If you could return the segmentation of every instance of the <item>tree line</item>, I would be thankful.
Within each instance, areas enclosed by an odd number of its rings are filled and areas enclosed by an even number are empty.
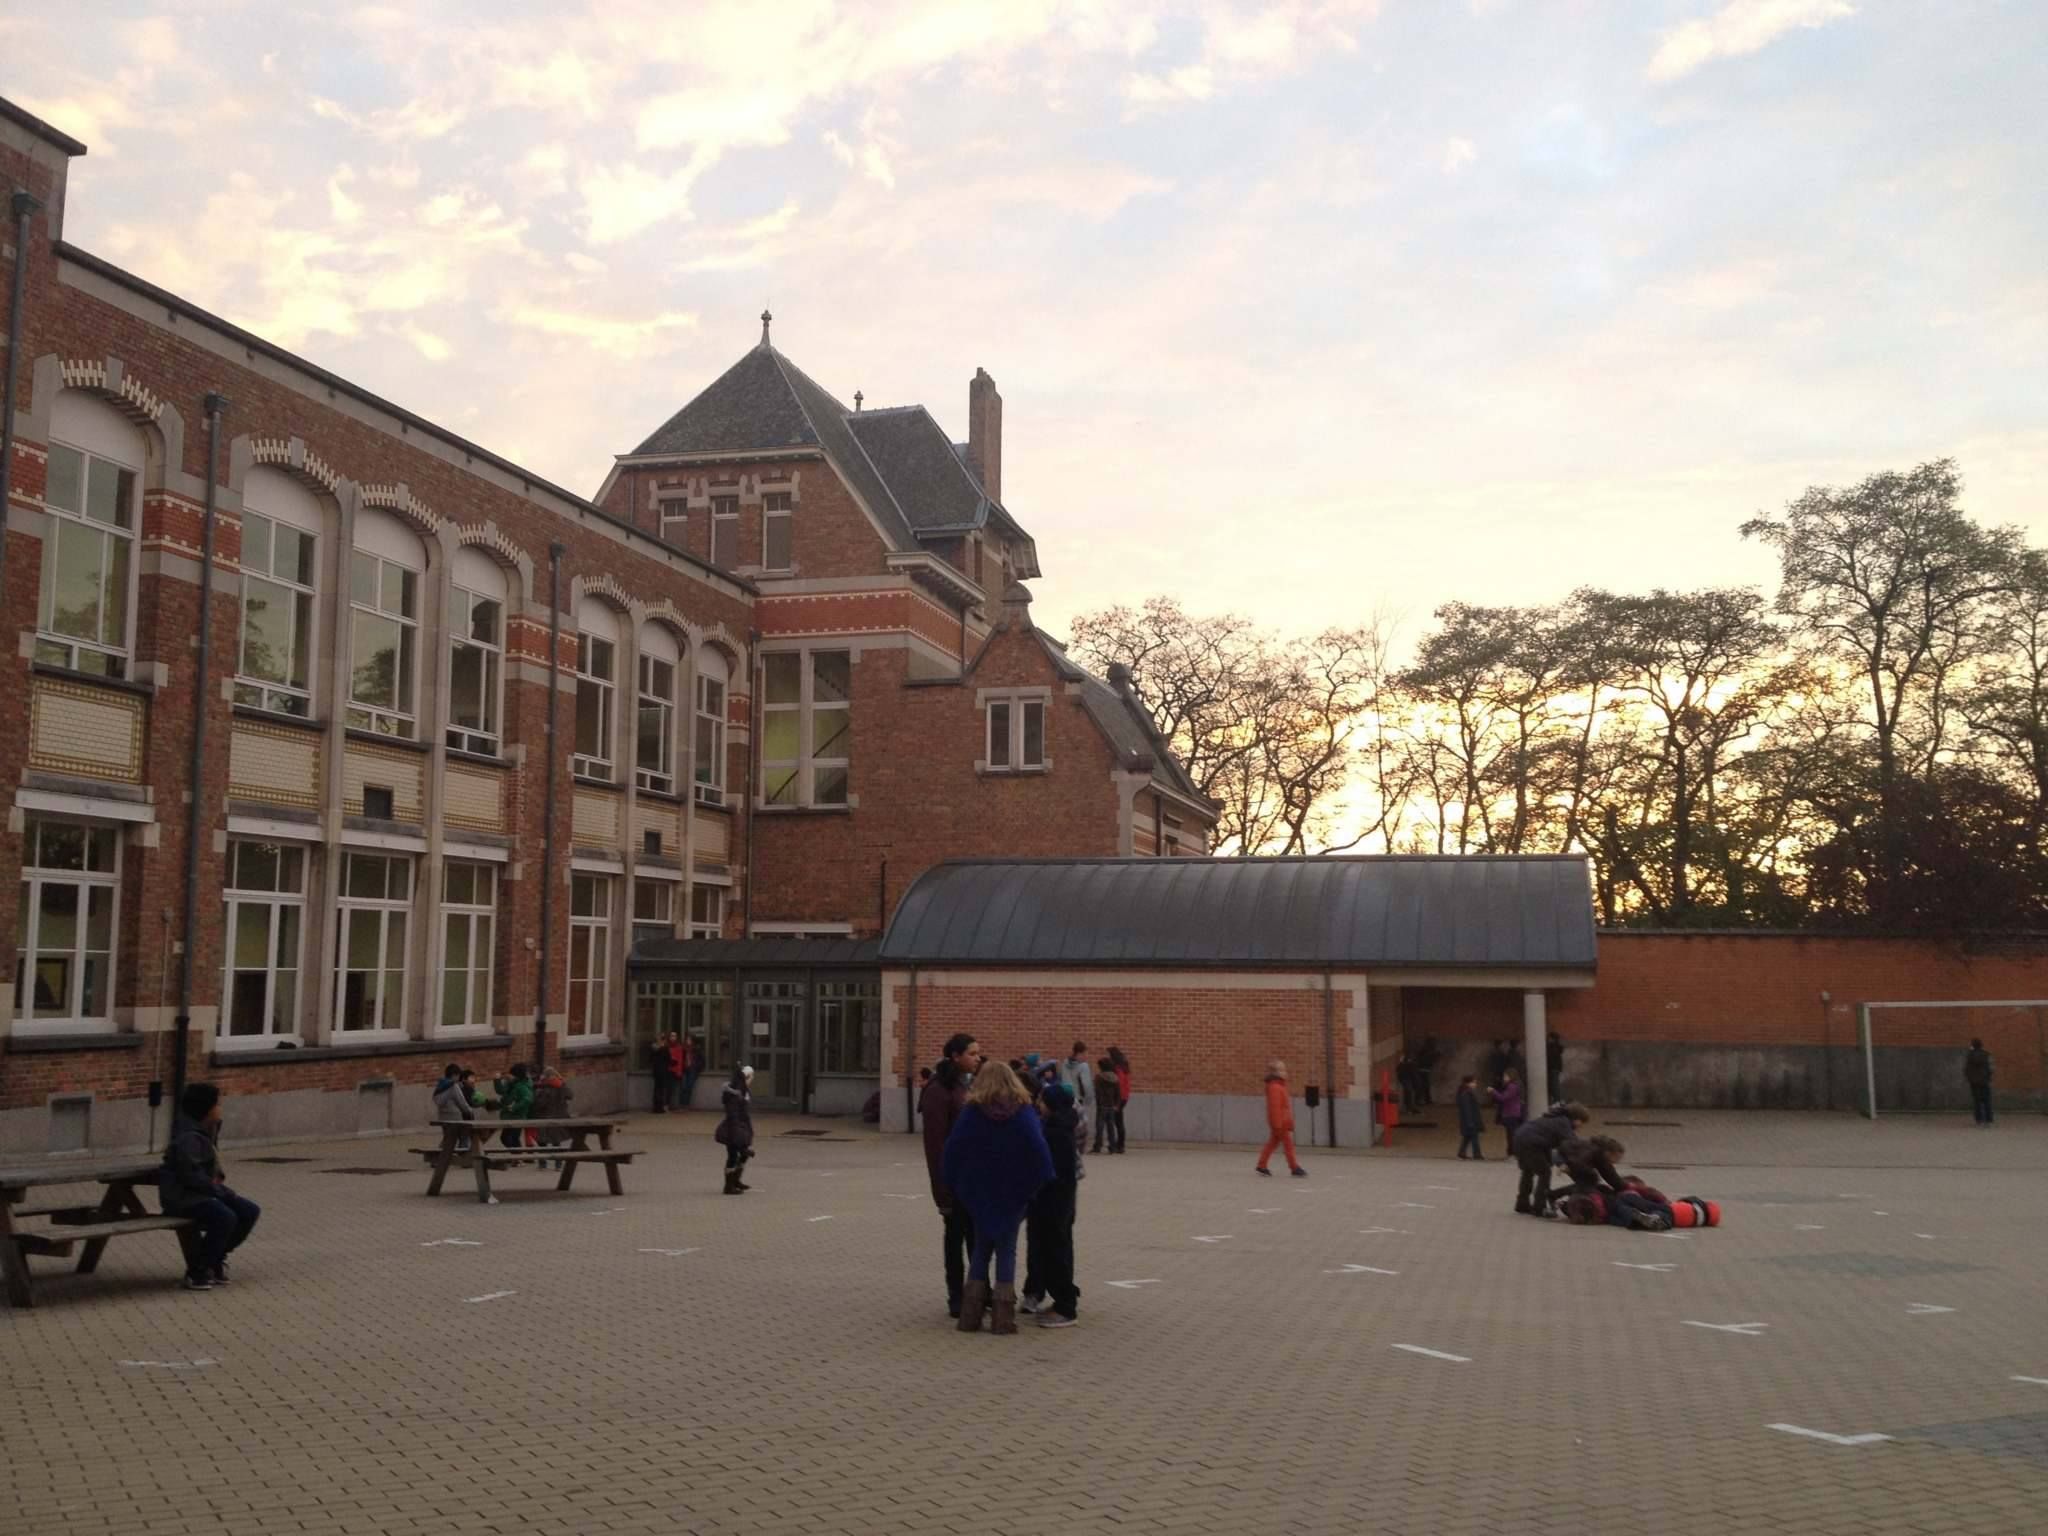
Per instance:
[[[1780,562],[1776,594],[1738,587],[1620,593],[1589,587],[1535,607],[1444,603],[1408,654],[1396,657],[1395,626],[1385,615],[1307,635],[1280,635],[1234,615],[1192,615],[1170,597],[1087,614],[1075,622],[1072,649],[1085,663],[1129,667],[1135,692],[1220,813],[1216,851],[1231,854],[1588,852],[1601,916],[1609,925],[1836,927],[1962,931],[2048,927],[2048,552],[2028,547],[2018,529],[1983,527],[1963,510],[1957,466],[1943,459],[1842,487],[1811,487],[1777,514],[1741,525]]]

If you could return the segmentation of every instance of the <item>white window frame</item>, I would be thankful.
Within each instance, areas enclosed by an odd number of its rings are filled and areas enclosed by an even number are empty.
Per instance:
[[[410,919],[418,862],[412,854],[344,848],[336,908],[335,989],[332,1039],[337,1042],[405,1038],[411,978],[406,956],[414,936]],[[377,1002],[373,1013],[374,1023],[366,1027],[350,1028],[343,1023],[349,977],[356,972],[349,964],[348,935],[353,915],[361,913],[376,914],[379,951],[374,973],[378,979]],[[357,859],[384,861],[386,869],[386,894],[379,898],[349,895],[352,866]],[[404,895],[395,897],[389,894],[389,870],[394,867],[404,871]],[[393,918],[398,919],[399,938],[396,948],[397,999],[391,998],[389,983],[393,973]]]
[[[79,456],[80,509],[63,508],[48,499],[47,488],[43,506],[52,523],[45,533],[39,574],[35,660],[71,670],[120,679],[127,678],[133,652],[136,615],[135,593],[139,572],[137,532],[141,516],[143,469],[99,452],[53,438],[49,446],[52,456],[59,450]],[[55,567],[62,530],[66,525],[101,537],[104,551],[100,580],[101,635],[105,633],[117,539],[122,543],[119,643],[59,633],[52,627]],[[95,464],[129,477],[125,523],[105,523],[86,514]],[[101,658],[100,669],[80,664],[87,657]]]
[[[720,939],[723,935],[726,902],[729,894],[727,887],[699,882],[691,886],[688,937],[692,939]]]
[[[686,493],[667,494],[657,491],[656,498],[660,539],[679,548],[687,548],[688,528],[688,501]]]
[[[305,954],[308,873],[312,851],[304,844],[253,837],[230,838],[224,868],[225,934],[222,999],[215,1033],[220,1049],[266,1049],[282,1041],[303,1042],[305,1035],[296,1022],[305,1018],[311,1000],[306,995]],[[245,915],[255,908],[266,909],[267,953],[264,967],[263,1028],[255,1033],[238,1034],[231,1031],[236,975],[258,969],[236,963],[238,938]],[[239,884],[239,853],[245,847],[267,844],[277,850],[281,863],[286,854],[297,857],[297,889],[285,886],[281,869],[278,884],[270,889]],[[285,1014],[292,1027],[277,1028],[279,975],[290,973],[293,999]],[[295,913],[291,923],[296,933],[295,953],[285,956],[285,912]]]
[[[983,697],[984,729],[984,758],[978,767],[988,774],[1026,774],[1047,772],[1053,764],[1048,748],[1049,697],[1043,690],[989,693]],[[1038,761],[1026,761],[1025,751],[1028,734],[1028,718],[1033,711],[1038,715]]]
[[[680,657],[657,656],[642,647],[636,659],[637,688],[634,739],[635,782],[638,787],[664,794],[675,793],[675,757],[676,688],[681,674]],[[658,716],[659,763],[650,765],[641,761],[641,719],[651,708]],[[652,668],[665,665],[669,671],[669,694],[665,697],[650,690]]]
[[[570,909],[570,939],[568,963],[569,1003],[564,1029],[570,1040],[607,1039],[611,919],[616,876],[572,869]],[[586,881],[598,894],[600,911],[577,913],[579,890]],[[584,988],[584,1007],[581,1015],[582,1027],[578,1029],[577,988]],[[578,974],[579,959],[585,967],[585,974]]]
[[[643,877],[635,879],[633,890],[633,910],[630,920],[633,942],[637,944],[647,938],[675,938],[675,893],[681,882]],[[643,911],[643,907],[654,910]]]
[[[495,935],[499,893],[497,865],[476,860],[449,858],[443,862],[440,943],[436,973],[440,980],[440,993],[434,1001],[437,1037],[493,1034],[492,1015],[495,969]],[[459,926],[463,930],[467,963],[459,968],[462,979],[462,1020],[450,1024],[448,1017],[448,985],[456,971],[451,968],[452,936]],[[470,900],[459,900],[453,894],[451,876],[460,869],[472,880]]]
[[[764,653],[756,683],[762,716],[762,776],[757,804],[764,809],[808,808],[853,809],[858,803],[851,790],[850,734],[851,730],[854,655],[850,648],[834,647]],[[818,716],[821,711],[816,695],[817,658],[829,655],[846,656],[848,679],[846,699],[822,706],[822,712],[846,713],[847,725],[838,738],[840,752],[830,757],[818,755]],[[770,716],[794,713],[798,722],[798,759],[766,759]],[[766,681],[769,669],[779,658],[798,657],[799,698],[794,702],[771,703]],[[848,787],[843,800],[821,801],[816,797],[819,770],[845,769]],[[785,785],[792,791],[787,797],[777,798],[775,793]],[[788,771],[778,780],[777,770]]]
[[[448,629],[450,639],[446,744],[452,749],[493,757],[502,756],[503,722],[503,686],[507,607],[506,598],[457,585],[452,587]],[[484,728],[456,724],[455,659],[460,652],[473,650],[479,654],[484,675]],[[496,640],[477,639],[471,631],[471,616],[477,603],[489,603],[497,607]]]
[[[580,726],[582,690],[588,685],[596,698],[599,718],[598,744],[604,753],[603,757],[578,751],[572,754],[571,766],[573,774],[614,783],[616,756],[616,678],[619,647],[617,641],[579,630],[576,670],[578,698],[578,730]],[[596,657],[596,646],[606,647],[605,671],[601,674],[591,669]]]
[[[737,494],[719,494],[711,497],[709,560],[712,565],[727,570],[737,569],[739,561],[739,498]],[[722,540],[730,543],[729,559],[721,561],[719,552]]]
[[[762,532],[762,568],[765,572],[784,573],[794,570],[794,494],[789,491],[768,491],[763,493]],[[772,554],[774,539],[771,528],[778,520],[782,525],[782,535],[786,543],[785,558],[780,564],[775,563]]]
[[[420,569],[392,557],[358,547],[350,550],[349,577],[350,616],[348,697],[345,716],[347,727],[409,740],[418,740],[419,712],[418,705],[419,611],[423,604],[424,574]],[[405,675],[394,677],[394,704],[390,706],[357,699],[354,693],[356,670],[355,626],[366,619],[386,620],[400,625],[400,670]],[[386,567],[411,577],[412,614],[390,611],[382,606]],[[367,562],[374,575],[375,600],[368,604],[356,595],[358,562]],[[396,705],[409,699],[413,707],[405,710]]]
[[[730,684],[729,674],[725,677],[708,676],[700,662],[694,677],[695,707],[695,735],[692,742],[693,795],[697,801],[714,806],[724,806],[727,750],[727,708]],[[714,688],[718,692],[715,705],[708,695]]]
[[[317,655],[318,613],[317,586],[320,536],[290,521],[247,507],[242,514],[244,554],[238,606],[238,625],[234,690],[236,704],[300,718],[310,718],[312,712],[314,664]],[[292,629],[290,649],[284,669],[288,678],[296,667],[306,679],[305,683],[278,682],[258,677],[244,669],[248,646],[250,590],[252,581],[283,589],[291,603]],[[311,581],[277,572],[277,530],[285,529],[311,545]],[[252,568],[248,560],[250,526],[258,521],[270,529],[267,544],[269,557],[262,569]],[[299,619],[303,611],[305,629],[301,633]]]
[[[119,952],[120,880],[124,843],[121,828],[67,817],[32,815],[26,819],[21,844],[22,859],[13,1027],[16,1035],[114,1033],[114,988]],[[35,959],[39,949],[43,889],[57,885],[72,885],[79,891],[75,941],[68,951],[49,951],[53,955],[68,955],[70,967],[66,982],[65,1014],[61,1017],[36,1017],[32,990]],[[82,1008],[89,956],[102,953],[87,949],[92,891],[109,891],[109,924],[102,985],[105,1007],[101,1014],[86,1014]],[[82,870],[46,869],[34,862],[40,855],[44,827],[71,827],[82,833],[84,849]],[[95,833],[106,834],[101,846],[110,850],[112,868],[92,869]]]

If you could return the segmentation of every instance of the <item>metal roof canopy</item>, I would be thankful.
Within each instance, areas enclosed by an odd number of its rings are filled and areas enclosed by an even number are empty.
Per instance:
[[[877,939],[765,937],[731,940],[695,939],[666,939],[642,941],[633,945],[628,956],[628,971],[638,973],[675,969],[762,970],[778,968],[829,967],[873,968],[878,964],[880,943]]]
[[[878,948],[883,964],[1020,966],[1413,968],[1591,971],[1597,962],[1590,866],[1584,855],[1530,856],[1352,856],[1216,859],[1173,858],[958,861],[938,865],[920,876],[903,898]]]

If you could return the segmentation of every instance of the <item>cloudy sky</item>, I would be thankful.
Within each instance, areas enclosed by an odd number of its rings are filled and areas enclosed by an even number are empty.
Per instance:
[[[1399,611],[1411,634],[1440,600],[1541,601],[1575,586],[1769,582],[1772,566],[1735,526],[1812,484],[1954,454],[1979,517],[2048,528],[2048,10],[2036,0],[1219,0],[1187,5],[1078,0],[529,4],[80,4],[0,16],[1,90],[91,145],[72,176],[70,239],[588,495],[608,465],[752,344],[768,302],[779,347],[844,399],[924,404],[964,438],[966,380],[986,366],[1006,396],[1005,500],[1040,540],[1043,619],[1156,591],[1302,628]]]

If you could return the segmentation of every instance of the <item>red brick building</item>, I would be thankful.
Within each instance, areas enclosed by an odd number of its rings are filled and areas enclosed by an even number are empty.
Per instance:
[[[4,314],[14,398],[0,601],[18,641],[0,675],[8,833],[0,843],[0,922],[17,935],[17,966],[0,1059],[0,1153],[139,1145],[151,1136],[150,1085],[171,1080],[182,984],[189,972],[189,1072],[224,1084],[240,1137],[383,1129],[424,1119],[430,1082],[451,1056],[488,1071],[541,1050],[577,1077],[587,1107],[619,1102],[647,1031],[687,1016],[715,1059],[738,1051],[757,1014],[794,1029],[782,1100],[829,1059],[841,1079],[876,1078],[880,1015],[872,976],[788,999],[792,983],[729,975],[629,992],[634,942],[806,935],[871,941],[910,880],[943,857],[1014,852],[1125,856],[1203,852],[1213,817],[1124,690],[1087,674],[1032,625],[1024,580],[1040,575],[1036,546],[1001,500],[1001,398],[985,372],[970,384],[968,442],[957,447],[923,408],[848,409],[762,339],[615,467],[588,501],[64,241],[67,168],[84,146],[0,101],[0,184],[34,201],[8,220],[0,271],[22,266],[23,299]]]

